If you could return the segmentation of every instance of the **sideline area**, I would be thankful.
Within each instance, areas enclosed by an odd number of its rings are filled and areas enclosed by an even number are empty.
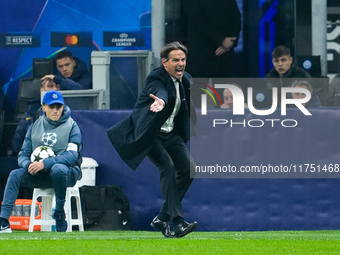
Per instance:
[[[196,220],[199,224],[199,231],[251,231],[274,230],[315,230],[338,229],[340,222],[338,215],[340,200],[339,193],[340,173],[334,178],[282,178],[199,178],[195,180],[183,201],[184,213],[190,221]],[[313,116],[305,116],[295,109],[290,109],[285,118],[295,118],[299,124],[296,128],[270,128],[269,124],[261,128],[225,128],[224,136],[231,144],[223,144],[228,163],[235,164],[239,162],[249,165],[261,162],[304,163],[326,164],[330,163],[334,164],[339,163],[339,152],[340,136],[336,135],[340,129],[340,113],[338,108],[319,108],[310,110]],[[146,159],[134,173],[119,157],[107,137],[106,129],[130,114],[131,110],[90,110],[88,111],[73,111],[72,115],[82,129],[84,148],[81,156],[94,158],[98,163],[96,185],[108,184],[121,185],[123,191],[130,199],[132,223],[132,230],[151,230],[150,223],[157,213],[162,202],[162,197],[159,186],[157,169]],[[200,124],[201,117],[198,111],[198,129],[199,135],[193,139],[209,139],[214,131],[207,120]],[[213,119],[219,111],[211,111],[206,115]],[[208,156],[211,149],[208,142],[203,152]],[[259,118],[247,113],[243,118]],[[196,164],[199,166],[201,158],[195,158]],[[305,146],[303,141],[308,141],[309,146]],[[281,118],[274,115],[270,118]]]
[[[93,231],[65,233],[45,232],[39,232],[29,233],[21,231],[16,231],[12,234],[3,234],[0,236],[1,250],[3,254],[13,253],[16,254],[56,254],[54,255],[70,254],[159,254],[163,251],[179,254],[262,254],[338,254],[340,250],[339,231],[281,231],[247,232],[194,232],[183,238],[175,238],[167,239],[162,237],[160,233],[156,232],[136,231]]]

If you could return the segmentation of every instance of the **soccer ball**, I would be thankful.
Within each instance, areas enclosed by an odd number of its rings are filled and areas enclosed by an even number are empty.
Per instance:
[[[55,156],[54,152],[50,147],[46,146],[39,146],[32,152],[31,157],[31,162],[37,162],[41,161],[46,158],[53,157]]]

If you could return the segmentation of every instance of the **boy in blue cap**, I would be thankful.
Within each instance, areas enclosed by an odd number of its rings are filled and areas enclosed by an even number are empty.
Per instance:
[[[56,208],[55,212],[56,228],[57,232],[65,232],[67,229],[67,223],[65,220],[64,206],[67,187],[71,187],[75,185],[76,181],[81,178],[81,171],[80,167],[81,161],[80,152],[82,145],[82,138],[80,129],[76,122],[70,117],[71,111],[69,107],[64,104],[64,99],[59,91],[50,90],[44,95],[42,103],[42,109],[44,114],[37,119],[29,128],[26,135],[24,143],[18,156],[18,163],[21,168],[12,171],[9,176],[5,190],[2,208],[0,218],[0,233],[11,233],[12,231],[8,220],[18,194],[19,187],[42,188],[54,188],[56,199]],[[37,146],[47,146],[54,151],[55,157],[46,158],[38,162],[31,162],[30,158],[32,153]]]

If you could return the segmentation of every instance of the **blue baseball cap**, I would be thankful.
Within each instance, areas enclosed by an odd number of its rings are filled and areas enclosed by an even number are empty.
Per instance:
[[[56,103],[64,105],[64,100],[62,94],[58,91],[51,90],[47,92],[46,92],[43,98],[43,99],[42,103],[48,105],[56,104]]]

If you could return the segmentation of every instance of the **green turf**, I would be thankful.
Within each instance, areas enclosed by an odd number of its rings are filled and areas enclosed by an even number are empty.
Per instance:
[[[275,254],[340,254],[340,231],[274,231],[252,232],[194,232],[182,238],[177,238],[165,239],[159,232],[136,231],[93,231],[65,233],[49,232],[39,232],[29,233],[25,231],[13,231],[13,234],[0,234],[0,254],[21,255],[19,254],[50,255],[96,254],[94,255],[111,254],[170,254],[172,255],[183,254]]]

